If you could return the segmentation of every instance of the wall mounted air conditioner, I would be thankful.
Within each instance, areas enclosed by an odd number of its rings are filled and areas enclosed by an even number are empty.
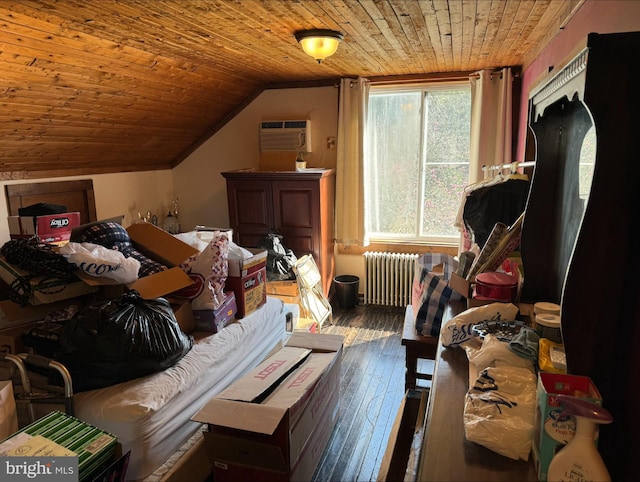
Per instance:
[[[260,125],[260,147],[261,151],[284,151],[311,152],[311,131],[310,120],[283,120],[281,121],[262,121]]]

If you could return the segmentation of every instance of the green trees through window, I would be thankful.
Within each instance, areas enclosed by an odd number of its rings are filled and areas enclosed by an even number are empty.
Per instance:
[[[368,120],[365,144],[365,187],[366,227],[370,239],[381,241],[432,242],[446,242],[457,243],[459,232],[453,225],[460,202],[464,186],[468,183],[469,165],[470,109],[470,89],[468,83],[405,88],[371,88],[368,107]]]

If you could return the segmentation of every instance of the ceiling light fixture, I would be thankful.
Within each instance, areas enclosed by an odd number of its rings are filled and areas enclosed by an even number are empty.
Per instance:
[[[302,49],[319,63],[326,58],[332,55],[336,52],[340,41],[344,38],[343,34],[337,31],[322,29],[313,29],[295,32],[295,39],[301,44]]]

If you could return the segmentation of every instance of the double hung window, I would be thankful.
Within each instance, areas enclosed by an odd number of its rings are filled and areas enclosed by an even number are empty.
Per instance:
[[[464,186],[469,183],[470,120],[471,100],[469,82],[410,86],[372,86],[369,93],[367,126],[365,137],[364,181],[365,201],[365,227],[371,242],[385,242],[458,244],[459,232],[454,223]]]

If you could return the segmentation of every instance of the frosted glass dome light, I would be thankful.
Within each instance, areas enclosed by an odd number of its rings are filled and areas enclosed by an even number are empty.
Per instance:
[[[295,39],[301,44],[302,49],[319,63],[326,58],[334,54],[339,46],[340,41],[344,38],[343,34],[337,31],[321,29],[314,29],[295,32]]]

